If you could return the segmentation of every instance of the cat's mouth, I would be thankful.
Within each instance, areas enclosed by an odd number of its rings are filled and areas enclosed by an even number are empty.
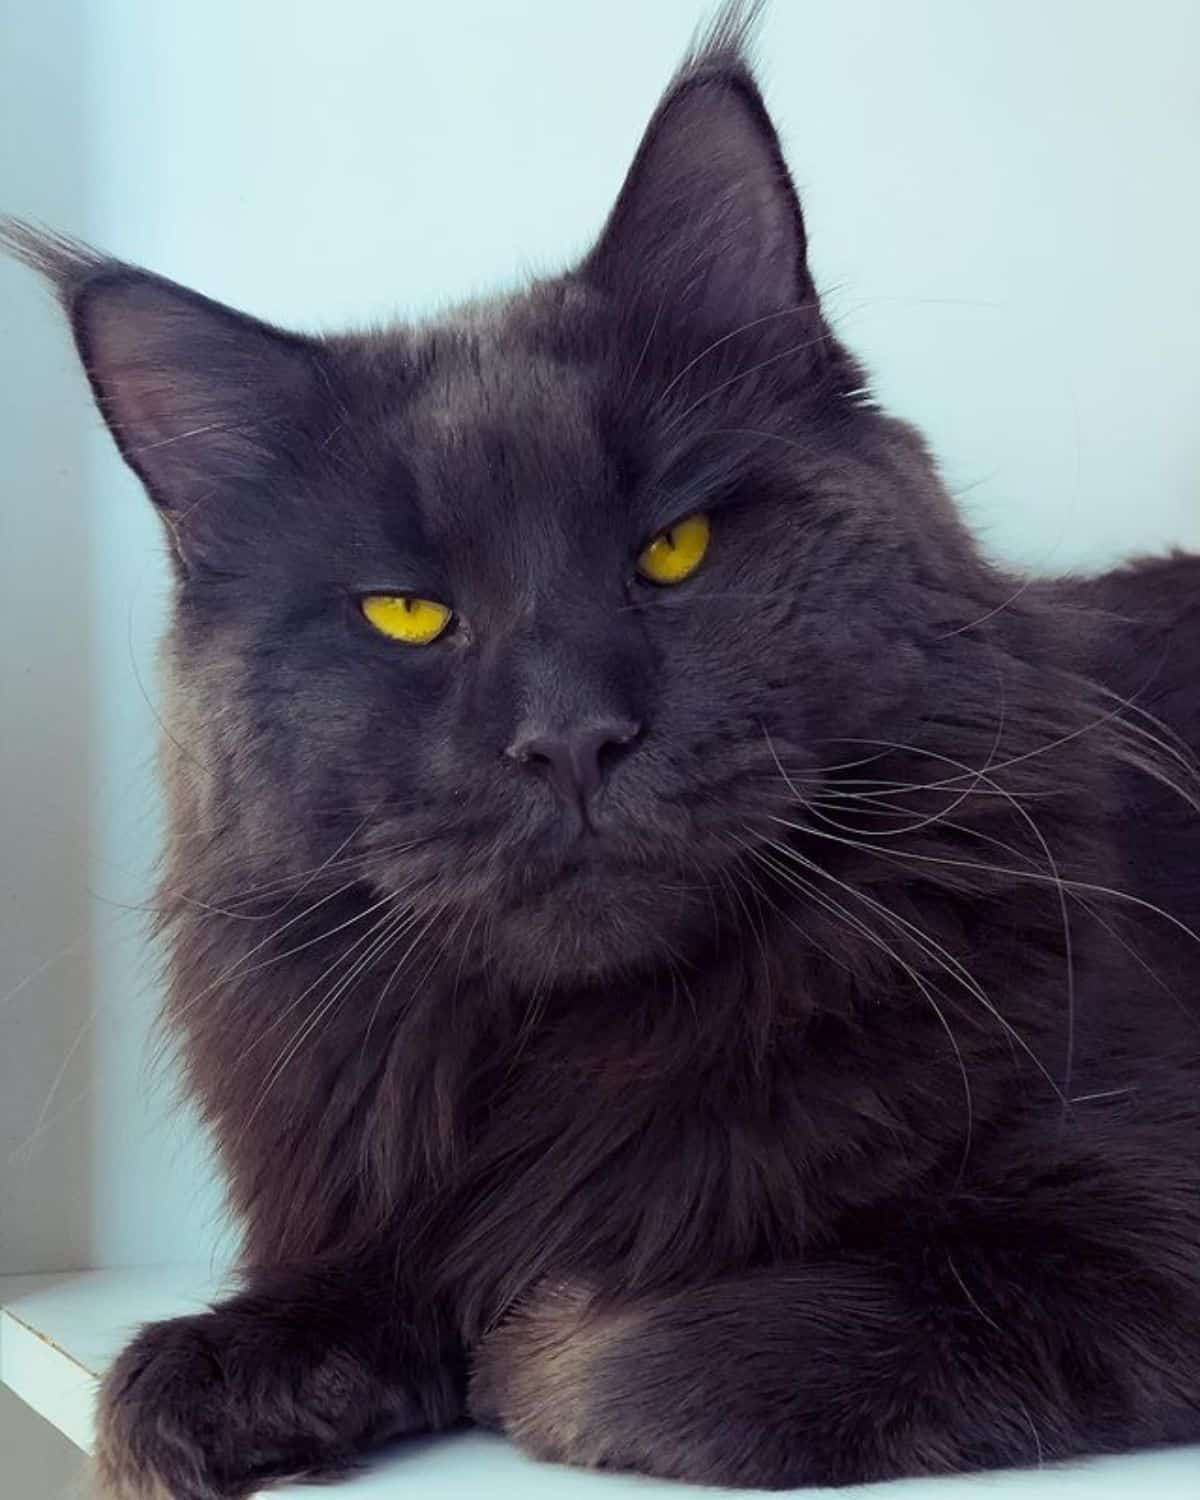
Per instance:
[[[553,896],[557,891],[566,894],[587,890],[606,892],[632,878],[647,878],[647,870],[622,853],[615,841],[588,830],[579,836],[566,852],[514,863],[505,880],[506,893],[517,903]]]
[[[429,868],[428,907],[478,935],[481,959],[493,971],[520,985],[574,978],[592,978],[660,959],[665,951],[678,952],[689,947],[689,933],[712,928],[713,898],[695,853],[690,861],[663,830],[655,842],[631,837],[627,829],[601,826],[580,832],[558,828],[523,841],[475,840],[476,860],[458,866],[431,846],[426,852]],[[414,866],[406,861],[392,872],[396,888],[413,888]]]
[[[636,856],[618,840],[598,836],[575,844],[567,853],[515,863],[506,870],[487,907],[493,915],[488,927],[498,965],[512,978],[520,982],[599,977],[660,959],[664,950],[676,951],[687,946],[687,932],[709,918],[711,905],[665,861],[661,865]]]

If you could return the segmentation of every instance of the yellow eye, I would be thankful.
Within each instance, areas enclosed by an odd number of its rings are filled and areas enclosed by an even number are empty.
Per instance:
[[[706,515],[696,514],[682,520],[661,532],[652,539],[640,555],[637,566],[643,577],[657,584],[670,585],[680,583],[694,573],[706,555],[710,538],[710,524]]]
[[[388,638],[408,644],[420,646],[430,644],[444,632],[451,619],[451,609],[438,602],[406,595],[378,595],[367,595],[361,602],[361,609],[366,619],[379,631]]]

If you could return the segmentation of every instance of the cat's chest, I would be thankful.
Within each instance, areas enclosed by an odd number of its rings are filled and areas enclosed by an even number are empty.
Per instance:
[[[891,1191],[893,1175],[911,1166],[911,1156],[894,1148],[904,1126],[885,1098],[852,1074],[831,1072],[783,1050],[748,1074],[730,1063],[705,1075],[642,1076],[618,1069],[561,1068],[530,1076],[490,1111],[455,1203],[448,1263],[453,1281],[473,1287],[472,1299],[492,1310],[524,1295],[544,1276],[581,1271],[631,1287],[658,1285],[801,1255],[812,1245],[831,1238],[839,1215],[857,1202]]]

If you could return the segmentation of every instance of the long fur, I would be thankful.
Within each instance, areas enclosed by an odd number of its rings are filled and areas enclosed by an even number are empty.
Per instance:
[[[61,239],[10,225],[6,242],[59,288],[103,412],[168,525],[178,596],[165,656],[169,835],[157,922],[169,960],[165,1024],[217,1143],[244,1238],[241,1291],[206,1314],[144,1329],[105,1381],[99,1451],[109,1494],[229,1500],[284,1474],[340,1472],[382,1439],[477,1419],[547,1458],[717,1484],[789,1487],[993,1467],[1200,1437],[1200,690],[1200,559],[1179,554],[1092,579],[1020,580],[978,554],[916,433],[877,409],[858,364],[830,333],[805,264],[803,220],[745,54],[756,6],[727,7],[668,88],[598,245],[572,272],[433,326],[317,340],[286,334]],[[637,724],[637,739],[605,746],[600,791],[572,821],[550,780],[506,749],[594,723]],[[389,588],[448,599],[457,614],[446,639],[415,652],[371,634],[356,597]],[[638,548],[661,527],[700,510],[712,517],[712,554],[680,588],[653,590],[634,576]]]

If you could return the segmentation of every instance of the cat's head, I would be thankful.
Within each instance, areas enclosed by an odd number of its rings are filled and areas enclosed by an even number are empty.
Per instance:
[[[840,758],[831,748],[921,712],[925,643],[944,625],[945,597],[975,563],[918,439],[868,400],[861,371],[830,332],[807,267],[800,207],[733,22],[727,19],[686,62],[660,103],[599,242],[575,270],[430,325],[324,339],[281,332],[153,275],[17,227],[8,239],[58,285],[101,411],[164,520],[177,580],[169,707],[175,834],[196,835],[181,866],[210,903],[255,886],[298,887],[321,865],[381,896],[398,893],[514,980],[593,975],[698,949],[711,936],[727,870],[790,796],[786,776]]]

